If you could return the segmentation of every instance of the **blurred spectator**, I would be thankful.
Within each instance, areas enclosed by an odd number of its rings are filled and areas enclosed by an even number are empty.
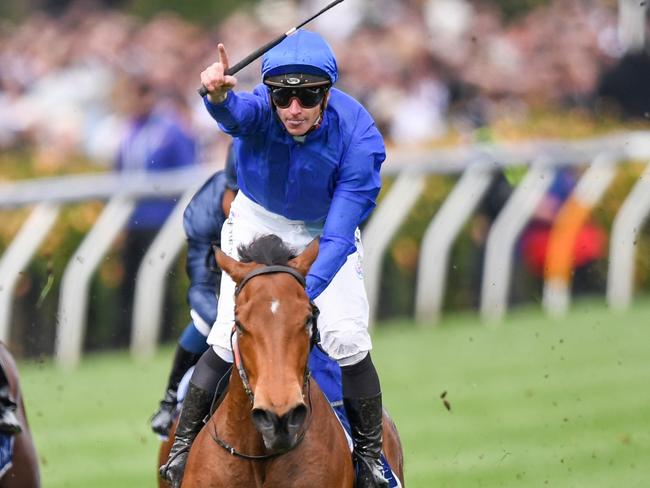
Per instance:
[[[546,259],[551,232],[555,219],[563,204],[569,197],[577,182],[576,170],[572,168],[559,168],[549,189],[537,208],[533,218],[523,233],[520,242],[523,261],[529,271],[533,276],[543,279],[545,274]],[[601,290],[603,284],[602,280],[594,279],[593,275],[597,262],[605,256],[607,241],[606,231],[592,221],[587,221],[580,230],[573,245],[573,293],[582,294]]]
[[[127,78],[123,87],[123,97],[130,112],[128,129],[121,143],[116,163],[116,170],[126,174],[130,172],[159,172],[196,164],[196,143],[187,121],[187,109],[182,99],[164,98],[156,90],[150,79],[144,75]],[[116,329],[116,345],[127,344],[136,276],[142,258],[159,230],[175,206],[176,201],[167,199],[147,199],[139,202],[131,216],[124,245],[123,257],[125,270],[122,291],[122,319]]]
[[[426,144],[448,132],[449,80],[474,85],[486,102],[508,113],[511,106],[560,105],[584,105],[598,87],[600,73],[610,69],[623,53],[618,37],[616,3],[609,0],[553,0],[520,17],[505,21],[493,2],[472,2],[468,0],[362,0],[341,4],[317,20],[310,28],[324,31],[339,58],[342,88],[368,106],[389,143]],[[146,21],[87,2],[76,2],[55,17],[35,12],[18,24],[0,22],[0,148],[21,145],[36,149],[36,160],[60,166],[77,154],[103,164],[113,161],[124,122],[113,106],[115,88],[122,71],[145,72],[158,86],[185,99],[190,105],[201,161],[223,161],[229,140],[208,122],[196,91],[199,68],[215,58],[217,40],[228,44],[233,64],[318,8],[319,2],[312,0],[262,0],[254,9],[238,9],[210,32],[171,13],[159,13]],[[259,61],[240,72],[241,89],[251,89],[259,71]]]
[[[643,118],[650,119],[650,55],[646,52],[628,54],[619,63],[604,73],[600,80],[597,93],[599,98],[607,105],[614,105],[613,109],[620,111],[621,115],[627,118]]]

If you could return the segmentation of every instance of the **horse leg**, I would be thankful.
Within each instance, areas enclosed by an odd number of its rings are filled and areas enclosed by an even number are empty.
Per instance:
[[[387,460],[392,469],[399,479],[403,487],[405,486],[404,477],[404,460],[403,451],[400,438],[395,424],[385,408],[383,414],[382,428],[383,434],[383,450]]]

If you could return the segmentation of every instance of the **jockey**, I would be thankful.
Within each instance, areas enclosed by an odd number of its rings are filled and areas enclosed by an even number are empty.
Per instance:
[[[1,365],[0,367],[0,434],[12,436],[17,434],[22,431],[19,420],[16,415],[17,406],[15,402],[11,397],[10,392],[10,388],[6,374]]]
[[[382,406],[380,382],[369,352],[372,346],[368,330],[368,303],[362,275],[362,251],[358,227],[374,208],[381,184],[379,170],[385,158],[384,142],[369,113],[353,98],[332,86],[338,78],[337,64],[331,48],[317,33],[299,30],[265,54],[262,64],[262,83],[250,93],[232,91],[238,79],[223,73],[228,69],[227,53],[223,45],[219,45],[219,60],[201,73],[201,81],[208,91],[203,103],[222,130],[234,138],[239,192],[232,204],[231,212],[222,230],[221,242],[224,253],[237,259],[237,246],[250,243],[258,234],[276,234],[299,252],[316,237],[320,235],[320,251],[307,277],[307,295],[320,308],[319,327],[322,348],[341,365],[344,404],[351,424],[357,470],[357,487],[388,487],[380,462],[382,442]],[[161,475],[175,486],[180,486],[189,447],[202,426],[202,421],[209,410],[214,391],[233,361],[230,339],[234,318],[234,281],[224,274],[221,281],[217,318],[208,337],[211,346],[198,362],[184,402],[169,460],[161,469]]]
[[[220,244],[220,230],[229,212],[230,205],[238,189],[236,179],[234,152],[230,147],[225,170],[215,173],[196,194],[184,212],[184,227],[188,242],[186,270],[190,280],[190,287],[188,293],[191,321],[184,331],[179,340],[165,392],[159,408],[151,418],[151,427],[154,432],[162,436],[168,436],[173,421],[177,403],[177,391],[181,380],[190,367],[194,366],[208,346],[206,339],[216,317],[217,307],[216,291],[221,280],[221,270],[217,267],[211,248],[212,243]],[[208,259],[211,266],[206,266]]]

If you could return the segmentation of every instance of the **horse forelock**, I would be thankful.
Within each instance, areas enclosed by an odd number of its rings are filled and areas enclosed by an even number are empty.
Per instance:
[[[244,263],[253,262],[269,266],[276,265],[287,265],[288,261],[296,256],[296,251],[285,243],[281,238],[273,234],[259,236],[249,244],[238,246],[239,260]]]

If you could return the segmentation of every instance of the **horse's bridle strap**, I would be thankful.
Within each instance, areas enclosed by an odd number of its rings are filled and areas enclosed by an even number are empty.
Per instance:
[[[279,451],[258,455],[253,455],[240,452],[234,447],[225,441],[219,436],[214,418],[211,419],[213,426],[213,432],[210,433],[211,438],[221,447],[231,455],[237,457],[251,461],[265,461],[284,455],[297,447],[303,440],[311,423],[312,417],[311,412],[308,418],[306,427],[302,431],[293,445],[285,449]],[[307,394],[309,403],[309,411],[312,412],[311,390],[308,383],[308,390]]]
[[[311,421],[311,413],[310,413],[308,423],[293,446],[281,451],[260,455],[250,455],[241,452],[220,438],[216,430],[216,424],[213,425],[214,433],[210,433],[213,440],[221,447],[234,456],[251,461],[266,461],[282,455],[292,450],[302,442]],[[297,270],[289,266],[281,265],[268,265],[253,270],[244,277],[236,288],[235,295],[236,297],[248,281],[257,276],[276,273],[286,273],[292,275],[305,289],[306,285],[305,279]],[[234,358],[234,362],[241,380],[244,391],[252,404],[254,404],[254,396],[244,364],[239,349],[238,343],[234,342],[233,338],[237,333],[236,324],[232,330],[230,339]],[[310,349],[314,346],[318,340],[317,320],[319,313],[318,307],[311,301],[312,313],[308,323],[311,329]],[[308,412],[312,411],[310,385],[310,373],[307,365],[305,372],[303,390],[306,389],[310,407]]]
[[[285,273],[294,277],[301,285],[304,289],[306,286],[305,278],[295,269],[289,266],[281,265],[271,265],[258,268],[247,274],[241,281],[236,288],[235,293],[235,297],[239,294],[245,285],[253,278],[260,275],[279,273]]]
[[[292,267],[285,265],[267,265],[253,270],[242,279],[236,288],[235,293],[236,298],[247,282],[258,276],[279,273],[291,274],[301,285],[304,289],[306,286],[306,282],[302,274]],[[238,322],[235,320],[230,339],[234,358],[234,363],[242,382],[244,390],[252,404],[254,403],[254,396],[246,370],[244,366],[240,351],[237,343],[232,340],[237,333]],[[312,312],[307,325],[310,325],[310,350],[319,340],[317,321],[320,312],[317,306],[310,300]],[[305,387],[308,383],[310,374],[308,366],[305,371]]]

